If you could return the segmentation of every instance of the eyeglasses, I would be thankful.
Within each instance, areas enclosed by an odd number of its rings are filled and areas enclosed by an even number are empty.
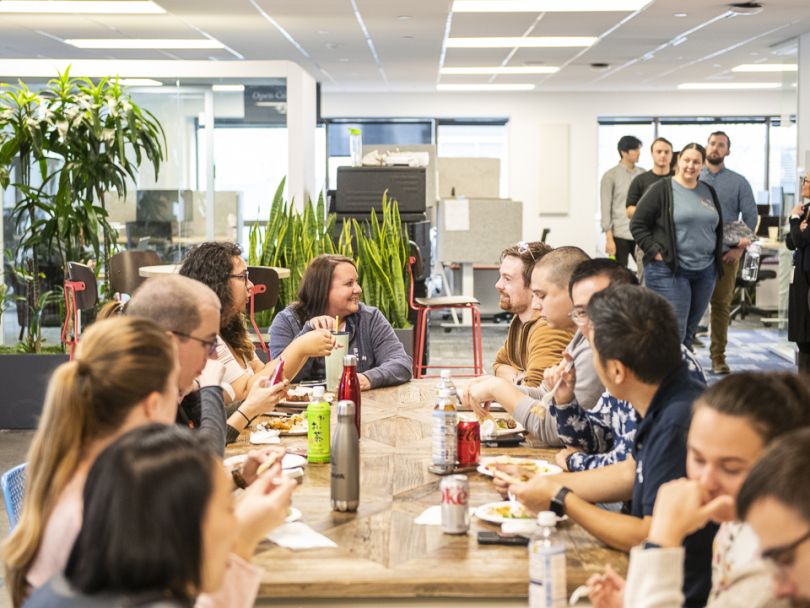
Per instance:
[[[208,355],[211,356],[215,354],[217,350],[217,346],[216,339],[212,340],[206,340],[193,336],[189,334],[177,331],[172,331],[173,334],[184,338],[193,340],[198,342],[204,346],[208,351]]]
[[[799,178],[800,186],[801,187],[802,187],[807,183],[810,178],[809,178],[806,176],[802,176]]]
[[[785,574],[790,567],[794,564],[796,551],[800,545],[810,539],[810,530],[799,538],[791,543],[775,547],[762,552],[761,556],[764,562],[770,566],[775,572],[773,573],[781,576]]]
[[[240,274],[227,274],[228,278],[240,279],[241,280],[246,284],[248,283],[249,279],[249,271],[246,270],[244,273]]]
[[[589,319],[587,314],[587,310],[583,307],[575,307],[571,312],[569,316],[576,325],[581,327],[587,324]]]
[[[535,257],[532,251],[528,242],[526,241],[519,241],[517,244],[518,250],[520,254],[524,254],[528,252],[532,258],[533,261],[536,261]]]

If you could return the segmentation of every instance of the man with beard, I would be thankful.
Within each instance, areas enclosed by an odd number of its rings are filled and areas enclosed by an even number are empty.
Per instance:
[[[699,179],[713,187],[717,193],[722,213],[723,226],[740,219],[753,231],[756,227],[757,219],[757,209],[751,186],[745,177],[725,167],[724,160],[730,153],[730,140],[727,134],[720,130],[711,134],[708,140],[705,166],[702,170]],[[728,374],[730,370],[725,359],[730,311],[740,259],[750,243],[749,239],[742,239],[734,246],[723,243],[723,274],[718,277],[711,299],[711,339],[710,352],[712,363],[712,372],[716,374]]]
[[[550,251],[551,247],[541,242],[521,242],[502,251],[499,272],[499,279],[495,286],[499,295],[499,304],[501,309],[514,315],[510,325],[506,341],[496,355],[493,369],[494,375],[510,382],[536,388],[542,382],[545,369],[554,365],[559,361],[566,346],[574,335],[570,331],[551,328],[532,306],[531,274],[535,264]]]

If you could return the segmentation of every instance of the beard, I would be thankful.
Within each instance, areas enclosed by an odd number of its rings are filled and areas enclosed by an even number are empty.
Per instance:
[[[724,158],[718,155],[707,155],[706,160],[709,164],[715,165],[719,165],[723,162]]]
[[[512,303],[509,297],[499,293],[499,306],[503,311],[508,312],[512,312]]]

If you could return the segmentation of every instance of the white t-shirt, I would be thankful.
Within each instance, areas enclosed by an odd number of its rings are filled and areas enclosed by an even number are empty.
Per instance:
[[[222,387],[224,391],[228,393],[231,399],[235,399],[235,392],[231,385],[244,375],[253,376],[255,373],[248,360],[243,359],[244,367],[241,366],[223,339],[218,335],[216,338],[217,359],[225,366],[225,371],[222,382]]]

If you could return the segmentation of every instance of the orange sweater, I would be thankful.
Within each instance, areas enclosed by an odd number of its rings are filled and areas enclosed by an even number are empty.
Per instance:
[[[538,387],[542,381],[545,369],[558,363],[562,358],[563,352],[573,337],[573,333],[563,330],[553,329],[549,327],[545,320],[538,317],[526,323],[522,322],[518,316],[514,316],[510,325],[506,341],[501,349],[497,352],[492,371],[496,372],[501,365],[508,365],[525,374],[522,384],[531,387]]]

